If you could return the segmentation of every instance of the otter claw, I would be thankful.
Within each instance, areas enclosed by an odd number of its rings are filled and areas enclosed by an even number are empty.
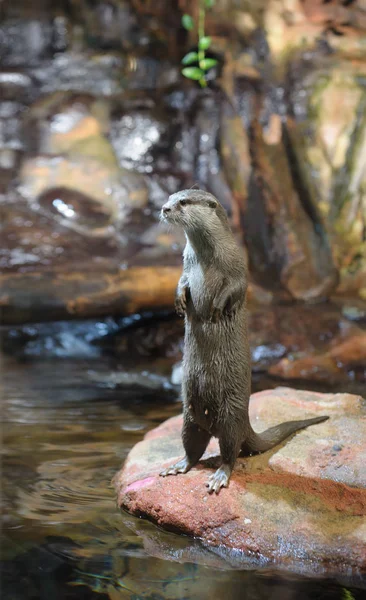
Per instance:
[[[184,458],[173,465],[163,470],[159,475],[163,477],[171,475],[183,474],[190,470],[191,466],[188,461]]]
[[[214,491],[217,495],[222,487],[227,487],[229,482],[230,473],[226,467],[220,467],[215,473],[210,476],[206,485],[208,487],[208,491],[211,495]]]

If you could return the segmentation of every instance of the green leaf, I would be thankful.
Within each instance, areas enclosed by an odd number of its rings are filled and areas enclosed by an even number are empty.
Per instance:
[[[199,64],[201,69],[202,69],[206,71],[217,64],[218,64],[218,60],[211,58],[206,58],[202,60],[201,60]]]
[[[215,2],[215,0],[204,0],[204,4],[206,8],[212,8],[214,6]]]
[[[181,21],[184,28],[189,31],[193,29],[194,24],[193,20],[191,16],[187,14],[184,14]]]
[[[205,36],[199,39],[199,47],[201,50],[205,50],[208,49],[211,43],[211,37],[207,36]]]
[[[188,52],[183,58],[181,62],[185,65],[188,65],[198,61],[198,53],[196,52]]]
[[[182,70],[182,74],[186,77],[190,79],[198,81],[199,80],[204,77],[204,73],[200,68],[196,67],[187,67],[183,69]]]

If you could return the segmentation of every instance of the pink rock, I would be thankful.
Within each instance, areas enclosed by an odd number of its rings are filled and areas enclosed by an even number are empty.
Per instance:
[[[281,445],[263,455],[238,459],[229,487],[216,496],[207,493],[205,484],[213,468],[217,466],[218,445],[216,440],[212,440],[200,464],[185,475],[163,478],[159,477],[160,471],[183,455],[181,439],[182,416],[173,417],[150,432],[131,451],[123,468],[114,479],[119,506],[138,516],[145,516],[162,527],[199,538],[205,546],[234,553],[236,562],[264,564],[305,573],[340,572],[357,575],[366,572],[366,402],[359,397],[348,394],[324,394],[280,388],[252,395],[250,413],[253,426],[259,431],[282,421],[324,414],[331,415],[329,421],[311,427],[298,433]]]

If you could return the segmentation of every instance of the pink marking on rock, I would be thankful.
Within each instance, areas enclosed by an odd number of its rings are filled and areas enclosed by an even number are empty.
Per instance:
[[[132,491],[136,491],[148,486],[149,484],[153,483],[156,479],[157,478],[152,476],[141,480],[138,480],[127,486],[126,490],[125,488],[125,493],[131,492]]]

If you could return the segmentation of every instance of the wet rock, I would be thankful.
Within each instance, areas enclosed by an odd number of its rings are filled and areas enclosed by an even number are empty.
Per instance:
[[[238,566],[247,562],[310,574],[338,573],[359,575],[366,571],[365,541],[366,537],[366,445],[366,420],[365,403],[361,398],[347,394],[327,395],[278,388],[280,389],[253,394],[250,407],[251,420],[258,431],[281,421],[328,413],[331,420],[298,433],[281,447],[256,457],[238,459],[229,487],[216,496],[207,495],[205,484],[208,476],[217,463],[218,445],[216,441],[211,442],[201,463],[185,475],[162,478],[158,476],[162,468],[174,462],[183,452],[181,440],[182,416],[174,417],[150,432],[131,451],[123,468],[114,479],[119,505],[133,514],[146,517],[163,527],[201,539],[202,544],[215,552],[221,551]]]
[[[0,110],[0,147],[6,149],[19,150],[23,149],[23,141],[22,128],[20,119],[21,113],[24,107],[18,103],[9,101],[1,103]]]
[[[16,197],[13,203],[5,203],[1,206],[2,240],[2,246],[0,250],[0,260],[1,270],[5,278],[17,277],[20,294],[22,274],[31,273],[37,273],[41,279],[45,271],[56,273],[65,272],[107,271],[121,269],[133,255],[136,250],[136,244],[131,243],[127,246],[125,237],[116,235],[115,228],[109,228],[109,236],[97,235],[100,230],[88,226],[87,235],[83,234],[87,224],[77,224],[71,228],[62,224],[67,220],[62,214],[62,219],[56,219],[48,210],[44,213],[32,211],[24,200]],[[57,202],[56,206],[69,210],[68,205]],[[27,276],[22,283],[27,286]],[[94,201],[91,206],[99,206]],[[52,210],[56,211],[56,207],[51,205]],[[73,286],[71,278],[68,285]],[[77,288],[73,291],[78,293]]]
[[[185,189],[191,186],[191,180],[186,177],[182,174],[173,174],[168,172],[163,174],[153,173],[145,180],[149,191],[149,203],[155,211],[160,212],[162,205],[166,202],[168,197],[180,189]],[[173,231],[173,235],[180,235],[177,231]]]
[[[328,350],[324,352],[314,352],[304,356],[298,353],[296,358],[283,358],[280,362],[269,369],[270,374],[286,379],[313,381],[324,382],[333,384],[344,381],[345,378],[362,381],[366,380],[366,332],[356,328],[348,328],[348,330],[341,332],[341,334],[333,339]]]
[[[307,1],[303,2],[283,2],[282,0],[267,3],[264,19],[264,26],[272,55],[279,61],[286,60],[289,54],[299,47],[308,48],[312,46],[317,38],[322,35],[323,29],[316,21],[309,20],[304,9],[303,5],[308,3]]]
[[[34,269],[16,274],[7,274],[0,276],[1,290],[0,302],[2,323],[15,324],[29,322],[92,317],[106,315],[126,315],[148,310],[159,310],[171,308],[174,302],[175,290],[181,272],[181,268],[167,267],[137,267],[126,270],[116,267],[112,269],[109,261],[103,261],[97,256],[91,265],[90,260],[76,265],[71,273],[55,269],[47,271],[44,267],[40,272]],[[23,264],[28,257],[21,255],[18,260]],[[37,254],[34,261],[38,262]]]
[[[252,307],[249,313],[249,333],[252,352],[252,363],[254,372],[266,371],[271,375],[289,380],[300,380],[329,385],[338,385],[353,381],[356,386],[365,382],[366,374],[364,368],[366,362],[364,345],[366,339],[364,330],[344,317],[336,306],[326,304],[315,307],[302,305],[291,306]]]
[[[44,210],[52,215],[58,214],[62,219],[63,224],[72,228],[79,228],[79,223],[83,222],[82,212],[90,212],[91,202],[96,203],[93,213],[105,214],[104,223],[99,223],[94,219],[95,226],[92,234],[106,234],[105,227],[107,222],[113,225],[119,229],[132,209],[144,207],[147,202],[147,190],[144,182],[138,174],[119,168],[116,164],[107,164],[97,158],[80,155],[56,156],[41,155],[34,158],[26,159],[22,164],[19,175],[20,182],[19,190],[23,197],[27,199],[34,210]],[[85,234],[89,231],[89,227],[84,227]],[[76,219],[75,209],[79,213]],[[61,191],[64,197],[59,197]],[[73,192],[77,193],[73,199]]]
[[[220,154],[226,179],[229,183],[232,194],[235,199],[232,207],[233,219],[233,225],[239,229],[241,224],[241,216],[245,211],[247,203],[248,191],[251,169],[251,161],[249,149],[249,136],[240,116],[233,109],[229,102],[224,102],[220,132]]]
[[[181,231],[167,231],[162,228],[160,223],[155,223],[139,236],[139,241],[143,247],[136,254],[134,258],[134,264],[152,264],[150,265],[168,264],[181,265],[182,259],[182,254],[186,241]]]
[[[295,187],[290,163],[287,159],[281,124],[277,127],[279,116],[272,114],[266,136],[258,121],[253,121],[251,150],[253,163],[253,173],[251,178],[247,205],[243,217],[245,238],[248,249],[249,263],[255,280],[266,287],[283,288],[294,298],[310,301],[317,301],[328,297],[337,285],[338,278],[322,223],[308,197],[302,197],[300,187]]]
[[[271,53],[278,65],[282,66],[294,52],[300,49],[308,52],[313,50],[317,43],[321,42],[333,50],[353,58],[363,58],[363,38],[366,25],[366,14],[361,2],[331,2],[315,0],[292,1],[280,0],[270,1],[263,4],[263,15],[259,16],[258,12],[252,8],[250,11],[236,11],[235,27],[242,32],[248,30],[248,16],[259,26],[263,26],[266,34]]]
[[[34,83],[29,75],[25,73],[20,69],[3,69],[0,73],[0,96],[2,102],[16,101],[16,102],[24,104],[29,103],[35,93],[34,87]]]
[[[360,1],[356,2],[344,2],[332,3],[329,7],[327,2],[320,3],[315,0],[306,0],[303,3],[303,10],[309,21],[318,24],[331,28],[334,32],[341,35],[351,29],[366,31],[366,14],[364,2]]]
[[[10,19],[6,20],[2,23],[0,45],[2,60],[6,66],[20,66],[34,64],[51,55],[53,51],[53,28],[51,19],[42,20],[32,19]]]
[[[101,147],[107,143],[103,136],[109,132],[109,105],[101,98],[97,98],[89,94],[79,94],[70,92],[57,92],[43,97],[32,105],[26,115],[24,126],[27,132],[27,143],[28,149],[42,153],[48,153],[55,154],[73,151],[77,153],[83,153],[80,148],[84,139],[87,146],[96,139]],[[102,147],[98,153],[105,162],[105,159]],[[113,150],[110,148],[109,155],[113,155]],[[110,162],[114,160],[108,156]]]
[[[64,219],[68,222],[70,221],[80,227],[84,227],[88,229],[103,229],[113,222],[111,213],[106,206],[77,191],[62,187],[58,188],[51,188],[41,194],[38,198],[40,208],[57,215],[59,218]]]
[[[21,150],[16,150],[12,148],[0,148],[0,196],[5,195],[9,187],[11,182],[15,176],[18,168],[20,164]]]
[[[139,28],[137,18],[128,2],[117,0],[98,0],[92,3],[82,0],[81,5],[81,13],[86,29],[89,40],[92,45],[105,49],[114,49],[129,48],[143,42],[143,34]]]
[[[195,116],[195,146],[194,171],[195,181],[199,181],[202,187],[213,194],[218,197],[230,216],[235,210],[235,198],[229,186],[220,155],[220,130],[222,119],[222,105],[225,99],[222,93],[211,90],[204,90],[198,95],[195,103],[193,109]]]
[[[348,319],[352,321],[361,322],[366,323],[366,306],[359,304],[354,303],[350,304],[345,304],[342,308],[342,314]]]
[[[150,173],[155,169],[159,170],[159,160],[161,156],[168,153],[175,141],[174,113],[163,113],[161,108],[155,107],[143,106],[139,108],[133,108],[120,114],[116,111],[112,117],[111,140],[120,165],[126,168],[135,168],[142,172]]]
[[[89,94],[59,92],[44,97],[32,106],[26,118],[27,142],[28,150],[32,150],[38,154],[34,157],[25,159],[20,169],[20,192],[27,199],[34,210],[59,218],[65,226],[96,235],[106,235],[110,233],[107,227],[112,226],[119,230],[126,221],[132,210],[144,208],[148,200],[148,192],[145,182],[140,175],[119,167],[112,146],[105,135],[109,129],[109,107],[104,101]]]
[[[95,94],[99,96],[106,97],[123,92],[127,88],[124,76],[125,62],[123,56],[116,54],[84,53],[76,49],[72,51],[58,54],[52,59],[43,61],[41,65],[32,67],[30,71],[36,83],[41,94],[45,94],[60,91],[75,91]]]
[[[340,294],[357,294],[363,299],[366,293],[366,275],[364,229],[365,200],[363,192],[365,185],[366,171],[364,162],[366,138],[365,101],[364,87],[362,82],[366,71],[363,65],[355,68],[348,62],[325,57],[319,63],[319,68],[315,68],[305,61],[294,63],[303,70],[302,84],[296,83],[291,94],[292,109],[297,121],[289,127],[290,143],[293,154],[301,165],[304,183],[322,215],[328,235],[335,264],[340,273]]]

